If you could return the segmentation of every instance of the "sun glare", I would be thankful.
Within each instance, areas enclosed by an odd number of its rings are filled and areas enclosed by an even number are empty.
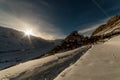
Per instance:
[[[26,36],[28,36],[32,35],[32,31],[33,30],[29,29],[24,32]]]

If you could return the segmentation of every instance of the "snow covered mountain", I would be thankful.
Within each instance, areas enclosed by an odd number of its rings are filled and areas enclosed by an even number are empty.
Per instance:
[[[24,36],[24,33],[19,31],[17,31],[13,29],[2,27],[0,27],[0,69],[3,69],[13,65],[17,64],[21,62],[27,61],[37,57],[43,54],[53,48],[56,44],[57,43],[53,43],[55,42],[53,41],[44,40],[44,39],[32,36],[30,36],[30,40],[27,36]]]
[[[18,32],[15,35],[11,34],[11,32],[15,32],[13,31],[10,32],[5,34],[12,36],[10,35],[15,36],[18,38],[12,37],[11,36],[11,40],[6,40],[10,38],[4,36],[0,39],[4,40],[0,43],[3,45],[2,42],[7,41],[11,41],[13,45],[15,44],[19,45],[15,47],[13,46],[7,50],[7,49],[6,45],[8,46],[9,43],[7,43],[3,49],[2,48],[0,54],[1,60],[0,65],[3,64],[0,67],[13,64],[19,63],[21,64],[19,64],[6,69],[0,71],[0,80],[81,80],[79,79],[86,80],[120,80],[119,74],[120,74],[119,68],[120,66],[119,60],[120,60],[120,32],[120,14],[116,16],[112,17],[106,24],[99,27],[94,31],[91,37],[85,37],[81,35],[79,35],[76,31],[71,34],[56,47],[54,48],[52,47],[53,54],[50,53],[50,56],[47,52],[48,55],[42,58],[33,60],[30,59],[34,58],[44,52],[49,49],[53,46],[53,42],[48,41],[38,38],[31,36],[31,43],[27,38],[23,37],[23,33],[17,34]],[[13,42],[14,40],[18,42]],[[44,45],[48,45],[49,46],[44,46]],[[22,63],[20,62],[24,62],[24,63]],[[0,30],[3,31],[5,30]],[[6,50],[8,51],[3,51]],[[26,62],[23,61],[27,61],[27,62]]]

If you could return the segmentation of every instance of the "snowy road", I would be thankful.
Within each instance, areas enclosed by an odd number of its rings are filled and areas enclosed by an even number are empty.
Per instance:
[[[80,56],[86,52],[90,47],[91,46],[86,46],[73,50],[67,52],[61,53],[47,57],[43,58],[30,61],[23,63],[20,64],[4,70],[0,71],[0,80],[53,80],[58,74],[72,63],[73,63],[78,60]]]

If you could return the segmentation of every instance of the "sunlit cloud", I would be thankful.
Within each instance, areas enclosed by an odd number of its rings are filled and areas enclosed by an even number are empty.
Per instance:
[[[81,30],[79,30],[79,33],[84,33],[95,30],[98,26],[97,24],[96,26],[95,26],[88,28]]]
[[[108,19],[108,18],[101,20],[91,25],[88,24],[87,26],[90,26],[84,29],[82,29],[78,31],[79,33],[84,35],[87,36],[91,36],[92,32],[94,32],[96,28],[98,28],[100,25],[105,24]]]

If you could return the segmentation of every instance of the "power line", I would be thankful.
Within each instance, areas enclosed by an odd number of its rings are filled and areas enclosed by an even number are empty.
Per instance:
[[[109,16],[105,10],[99,5],[101,4],[97,4],[99,3],[95,0],[92,0],[92,1],[101,11],[106,17],[110,17]]]

